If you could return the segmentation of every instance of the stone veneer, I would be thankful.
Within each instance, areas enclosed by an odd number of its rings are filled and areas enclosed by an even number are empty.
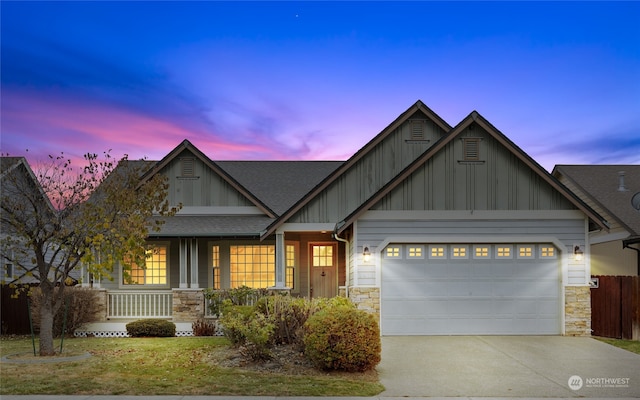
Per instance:
[[[591,291],[589,286],[565,286],[565,335],[570,336],[591,336]]]
[[[380,317],[380,289],[377,287],[349,287],[349,297],[358,309],[364,310],[374,315],[379,321]]]
[[[172,320],[179,322],[192,322],[204,316],[205,310],[204,291],[200,289],[173,289],[173,301]]]
[[[97,309],[94,315],[93,322],[103,322],[107,321],[107,303],[108,299],[107,290],[99,288],[94,290],[94,288],[90,289],[86,289],[95,291],[96,300],[97,304]]]

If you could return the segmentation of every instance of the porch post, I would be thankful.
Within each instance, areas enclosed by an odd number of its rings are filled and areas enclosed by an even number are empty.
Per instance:
[[[191,275],[190,288],[199,288],[198,277],[198,239],[190,239],[190,261]]]
[[[180,281],[179,288],[188,288],[187,277],[187,239],[179,239],[179,253]]]
[[[276,233],[275,258],[275,279],[275,289],[285,289],[286,287],[285,283],[286,269],[286,256],[285,258],[286,250],[284,236],[284,232],[280,233]]]

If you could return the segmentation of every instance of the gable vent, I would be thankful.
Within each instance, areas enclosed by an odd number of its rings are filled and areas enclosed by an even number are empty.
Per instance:
[[[410,140],[424,140],[425,133],[424,130],[424,122],[421,120],[415,120],[411,122],[411,125]]]
[[[464,161],[476,161],[480,160],[479,148],[480,140],[479,138],[463,138],[464,156]]]
[[[182,158],[181,161],[181,176],[186,177],[193,177],[195,174],[195,160],[192,158]]]

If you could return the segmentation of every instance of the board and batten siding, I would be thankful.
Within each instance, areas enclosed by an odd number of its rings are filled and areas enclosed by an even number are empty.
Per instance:
[[[571,203],[534,171],[487,133],[477,127],[472,130],[467,130],[418,168],[406,179],[378,202],[372,209],[387,210],[538,210],[576,209]],[[463,139],[467,137],[480,138],[480,161],[464,161]]]
[[[254,206],[248,199],[229,184],[190,152],[186,150],[159,172],[168,177],[169,190],[168,199],[170,204],[177,204],[182,203],[184,207],[193,206],[201,207],[206,206],[228,206],[232,207],[243,206]],[[182,159],[189,158],[193,160],[193,176],[183,176],[182,165]]]
[[[438,140],[445,132],[434,123],[421,113],[417,113],[414,117],[408,120],[393,131],[338,178],[328,187],[320,193],[303,208],[290,218],[289,222],[308,223],[320,222],[324,223],[340,221],[352,212],[379,190]],[[421,126],[423,135],[421,140],[416,140],[416,126]]]
[[[473,217],[471,211],[448,212],[446,216],[438,217],[436,212],[426,212],[422,220],[417,212],[395,212],[370,211],[357,221],[357,248],[368,246],[372,253],[378,256],[386,245],[392,243],[503,243],[507,244],[518,243],[528,244],[551,243],[559,247],[559,254],[566,258],[566,275],[562,278],[565,285],[583,285],[587,283],[587,274],[585,261],[577,262],[570,256],[575,245],[585,246],[586,230],[585,217],[576,211],[560,211],[553,213],[538,212],[540,218],[534,218],[535,212],[523,213],[522,218],[517,219],[517,212],[494,212],[486,211]],[[378,286],[378,272],[369,265],[359,265],[356,270],[356,280],[360,286]],[[491,218],[489,214],[495,214],[495,218]]]

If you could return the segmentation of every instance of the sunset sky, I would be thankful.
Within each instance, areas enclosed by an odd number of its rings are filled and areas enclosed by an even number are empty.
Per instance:
[[[475,109],[549,171],[556,164],[639,164],[640,156],[640,2],[291,2],[1,2],[1,153],[14,156],[27,155],[32,163],[63,151],[71,157],[111,150],[116,157],[160,159],[186,138],[214,160],[345,160],[419,99],[453,126]]]

